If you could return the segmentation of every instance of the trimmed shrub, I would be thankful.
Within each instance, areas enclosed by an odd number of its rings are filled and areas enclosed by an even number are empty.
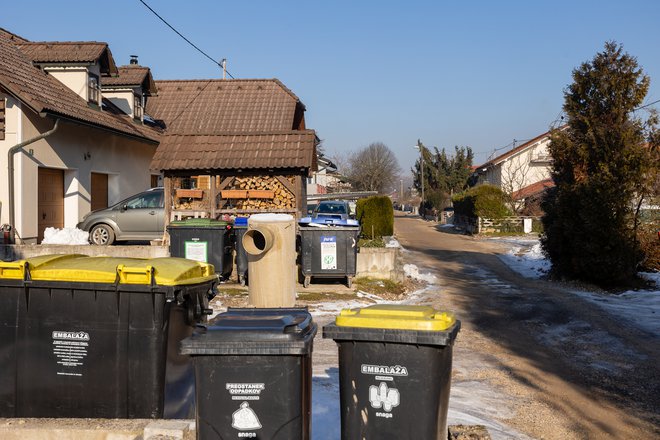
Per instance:
[[[491,185],[479,185],[459,194],[455,195],[452,200],[453,202],[455,213],[461,215],[474,218],[479,217],[483,218],[496,219],[502,218],[511,215],[510,211],[505,204],[505,194],[498,187]]]
[[[357,218],[361,226],[361,236],[365,238],[373,238],[393,235],[394,216],[392,203],[389,197],[385,196],[373,196],[368,198],[358,200],[356,206]]]

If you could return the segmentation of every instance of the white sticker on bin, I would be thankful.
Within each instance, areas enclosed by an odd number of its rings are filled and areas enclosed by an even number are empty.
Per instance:
[[[80,368],[84,365],[84,361],[87,356],[90,338],[89,333],[82,331],[53,331],[52,336],[53,354],[57,360],[58,370],[55,374],[63,376],[82,376],[82,372]]]

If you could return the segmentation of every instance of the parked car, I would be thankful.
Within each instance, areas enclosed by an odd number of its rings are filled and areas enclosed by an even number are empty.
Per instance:
[[[90,243],[98,245],[109,245],[121,240],[149,240],[161,238],[164,230],[164,195],[163,188],[159,187],[142,192],[126,199],[110,207],[94,211],[84,216],[82,221],[78,224],[76,228],[90,232]]]
[[[351,218],[351,209],[348,201],[338,200],[329,200],[327,201],[322,201],[317,205],[312,214],[312,218],[319,218],[344,220]]]

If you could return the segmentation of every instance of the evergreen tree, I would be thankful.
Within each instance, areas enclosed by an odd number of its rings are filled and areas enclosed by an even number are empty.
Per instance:
[[[556,186],[547,195],[543,203],[545,214],[543,220],[545,233],[541,244],[552,262],[554,275],[583,280],[607,287],[626,284],[634,278],[641,258],[636,238],[638,208],[649,184],[657,170],[657,156],[655,147],[647,142],[655,127],[655,117],[644,122],[632,112],[641,105],[649,88],[649,79],[638,65],[637,60],[623,51],[621,46],[613,42],[607,42],[602,52],[573,71],[573,82],[564,93],[564,110],[567,115],[567,127],[552,131],[549,150],[553,158],[552,176]]]

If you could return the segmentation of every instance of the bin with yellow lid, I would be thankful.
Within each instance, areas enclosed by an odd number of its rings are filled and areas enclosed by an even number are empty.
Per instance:
[[[49,255],[13,262],[0,262],[0,417],[187,418],[194,416],[194,378],[191,359],[178,353],[178,343],[191,334],[196,323],[206,320],[209,299],[213,297],[218,278],[212,265],[179,258],[138,259],[134,258],[90,257],[79,255]]]
[[[339,358],[340,402],[342,439],[447,439],[447,414],[450,386],[452,358],[452,347],[460,328],[460,323],[451,313],[439,311],[426,306],[375,305],[356,309],[344,309],[332,324],[323,327],[323,338],[333,338],[338,345]]]

